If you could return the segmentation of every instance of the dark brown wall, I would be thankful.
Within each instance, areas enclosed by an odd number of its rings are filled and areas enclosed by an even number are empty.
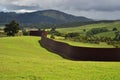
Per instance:
[[[92,61],[120,61],[120,48],[91,48],[81,47],[71,46],[65,43],[60,42],[52,40],[48,38],[44,37],[43,36],[40,42],[42,46],[50,51],[51,51],[62,56],[62,57],[73,60],[77,60]]]

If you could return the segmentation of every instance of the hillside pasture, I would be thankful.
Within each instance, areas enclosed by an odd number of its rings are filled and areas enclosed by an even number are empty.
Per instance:
[[[107,37],[114,38],[115,36],[115,32],[113,31],[108,31],[110,32],[105,32],[97,34],[94,36],[101,37]]]
[[[81,35],[86,34],[86,32],[94,28],[103,28],[104,27],[108,29],[109,30],[111,31],[97,34],[95,35],[99,37],[100,35],[100,37],[103,36],[113,37],[111,38],[115,37],[115,35],[113,31],[112,32],[113,28],[117,28],[118,31],[120,31],[120,21],[116,21],[118,22],[105,23],[91,24],[83,26],[74,27],[72,28],[73,27],[69,28],[59,28],[56,30],[62,33],[66,33],[77,32],[81,34]],[[84,33],[84,28],[86,30]]]
[[[100,28],[105,27],[109,25],[109,23],[100,23],[98,24],[93,24],[82,26],[75,27],[71,28],[73,27],[69,28],[59,28],[57,29],[58,31],[63,33],[76,32],[83,32],[83,29],[87,29],[85,30],[88,31],[92,29],[93,28]]]
[[[23,37],[10,37],[0,38],[0,80],[119,80],[120,78],[119,73],[120,75],[120,63],[118,62],[97,62],[85,61],[87,62],[81,61],[72,61],[64,59],[61,57],[55,54],[50,52],[43,48],[42,48],[38,42],[40,39],[40,37],[28,37],[30,36],[25,37],[21,36]]]

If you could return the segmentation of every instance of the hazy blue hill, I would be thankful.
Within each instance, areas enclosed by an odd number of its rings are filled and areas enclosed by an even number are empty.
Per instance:
[[[55,10],[42,10],[44,11],[39,11],[28,13],[19,13],[19,14],[14,12],[10,12],[4,13],[6,12],[0,12],[0,23],[7,23],[11,21],[11,20],[15,20],[22,24],[32,24],[47,23],[55,23],[56,24],[57,23],[58,24],[72,22],[88,21],[90,21],[92,20],[84,17],[81,17],[75,16],[68,14],[66,14],[66,13]]]
[[[44,10],[46,11],[42,11],[41,14],[41,15],[46,16],[52,18],[61,20],[66,22],[70,22],[83,21],[90,21],[92,20],[84,17],[79,17],[68,14],[66,14],[66,13],[55,10]]]

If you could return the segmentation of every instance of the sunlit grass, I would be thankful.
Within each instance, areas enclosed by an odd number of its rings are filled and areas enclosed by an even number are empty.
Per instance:
[[[56,30],[62,33],[80,32],[79,33],[83,33],[84,31],[83,31],[85,29],[87,33],[87,31],[91,30],[91,29],[93,29],[93,28],[102,28],[102,27],[106,27],[108,30],[112,31],[113,28],[117,28],[118,29],[118,32],[120,30],[120,21],[117,22],[112,22],[112,23],[99,23],[99,24],[89,24],[84,26],[72,27],[71,28],[59,28]],[[111,33],[109,32],[107,34],[109,34],[109,36],[111,35],[112,37],[113,35],[112,32]],[[104,33],[102,33],[102,34],[100,33],[100,36],[104,36]],[[105,33],[106,34],[106,33]],[[99,34],[98,35],[99,35]]]
[[[53,53],[49,52],[45,49],[40,46],[38,42],[39,39],[40,41],[40,37],[31,37],[27,36],[29,37],[12,37],[0,38],[0,80],[119,80],[120,78],[119,73],[120,75],[120,63],[118,62],[96,62],[86,61],[88,62],[80,61],[72,61],[64,59],[61,57]]]

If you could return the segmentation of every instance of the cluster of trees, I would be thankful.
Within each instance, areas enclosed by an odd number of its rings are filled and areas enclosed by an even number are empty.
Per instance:
[[[14,20],[13,19],[10,23],[5,25],[4,32],[5,32],[4,35],[6,33],[7,36],[14,36],[19,32],[20,34],[21,35],[26,35],[24,36],[29,35],[29,31],[28,31],[25,29],[21,29],[22,32],[20,32],[19,31],[20,29],[19,23],[18,23]]]
[[[82,35],[77,36],[79,35],[75,33],[68,33],[66,37],[65,35],[65,39],[67,39],[78,42],[91,43],[95,44],[99,44],[100,42],[104,42],[108,44],[108,45],[112,45],[118,48],[119,47],[120,49],[120,39],[119,41],[114,38],[108,37],[104,37],[90,36],[80,36]],[[74,34],[74,37],[73,35]],[[75,36],[75,34],[76,34],[76,35]],[[120,36],[120,35],[119,34],[119,36]],[[72,36],[72,37],[71,38],[71,36]]]
[[[109,30],[106,28],[95,28],[91,29],[91,30],[87,32],[88,37],[89,36],[93,35],[104,32],[108,32]]]
[[[115,40],[115,38],[107,37],[103,37],[89,36],[80,36],[72,37],[72,38],[67,36],[67,38],[65,36],[65,39],[68,39],[73,41],[80,42],[88,43],[99,44],[100,42],[104,42],[108,44],[108,45],[112,45],[116,47],[119,47],[120,49],[120,40],[118,41]]]
[[[69,33],[65,35],[65,39],[69,39],[75,41],[85,42],[90,43],[94,43],[99,44],[101,42],[105,42],[113,39],[109,38],[110,37],[98,37],[93,35],[104,32],[106,32],[110,31],[106,28],[94,28],[92,29],[87,32],[86,31],[85,29],[82,31],[86,32],[86,35],[83,36],[79,33]]]
[[[15,36],[16,33],[18,33],[20,28],[19,29],[19,24],[14,20],[12,21],[8,24],[5,25],[4,31],[7,35],[8,36]]]
[[[64,37],[66,35],[64,33],[60,33],[60,32],[56,30],[56,27],[52,27],[50,31],[47,33],[51,35],[50,38],[55,39],[55,36],[60,36]]]
[[[65,36],[65,39],[73,40],[73,41],[77,41],[77,42],[84,42],[84,43],[95,43],[95,44],[99,44],[100,42],[104,42],[110,39],[110,38],[106,38],[106,37],[96,37],[96,36],[83,36],[79,34],[79,37],[78,34],[74,35],[74,37],[72,36],[71,38],[70,36]],[[71,34],[71,33],[68,33],[67,35]],[[72,33],[73,34],[73,33]]]
[[[65,39],[70,38],[72,38],[80,36],[80,33],[74,32],[76,33],[69,33],[65,35]]]

